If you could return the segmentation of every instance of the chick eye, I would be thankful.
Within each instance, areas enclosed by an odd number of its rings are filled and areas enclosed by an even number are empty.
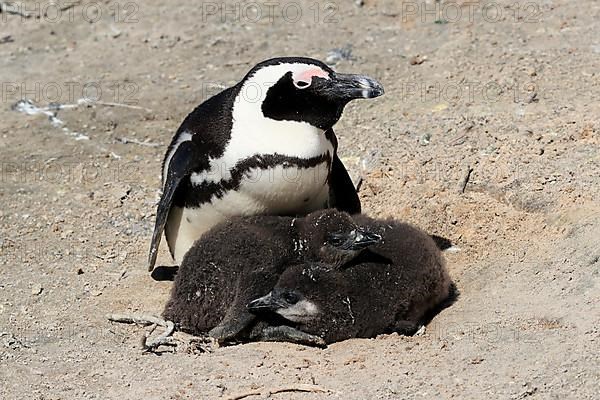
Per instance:
[[[292,292],[285,292],[282,297],[285,301],[290,304],[294,304],[298,302],[299,300],[299,296]]]
[[[327,243],[328,243],[335,246],[335,245],[339,245],[345,242],[348,238],[348,234],[342,231],[339,231],[335,232],[331,232],[327,234]]]
[[[310,86],[310,82],[305,81],[301,80],[297,81],[294,81],[294,86],[300,89],[302,89],[306,88]]]

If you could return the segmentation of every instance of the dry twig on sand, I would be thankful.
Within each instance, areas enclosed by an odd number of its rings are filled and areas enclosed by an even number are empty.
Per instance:
[[[472,172],[473,172],[473,168],[469,167],[468,165],[465,169],[464,175],[461,181],[460,182],[458,189],[459,189],[459,193],[464,193]]]
[[[152,351],[162,345],[173,346],[177,345],[175,338],[172,337],[175,327],[173,322],[151,315],[139,315],[111,314],[106,317],[112,322],[133,323],[146,326],[148,325],[152,325],[151,329],[145,333],[142,339],[142,348],[147,351]],[[164,332],[153,338],[149,338],[158,326],[161,326],[165,328]]]
[[[188,339],[179,339],[172,336],[175,331],[175,327],[173,322],[152,315],[140,314],[110,314],[106,316],[110,321],[131,324],[133,323],[146,326],[151,326],[149,330],[145,332],[141,339],[141,344],[144,351],[154,352],[161,345],[177,347],[176,351],[180,351],[192,353],[210,353],[220,346],[216,340],[208,336],[192,336]],[[153,338],[150,338],[158,326],[165,327],[163,333]]]
[[[159,143],[155,143],[151,142],[147,139],[143,141],[138,141],[140,140],[125,137],[121,137],[116,139],[123,144],[127,144],[129,143],[143,146],[152,147],[158,147],[162,145]]]
[[[265,388],[261,389],[251,390],[241,393],[229,396],[224,399],[227,400],[238,400],[243,399],[250,396],[257,396],[261,395],[265,396],[269,396],[273,394],[288,392],[302,392],[323,393],[327,393],[332,391],[321,387],[320,386],[304,384],[297,384],[299,385],[284,387],[268,389]]]

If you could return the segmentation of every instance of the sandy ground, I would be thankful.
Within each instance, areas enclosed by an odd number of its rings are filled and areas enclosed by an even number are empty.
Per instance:
[[[0,16],[1,134],[0,237],[0,399],[219,399],[252,390],[318,385],[329,392],[272,394],[276,399],[411,399],[416,398],[593,399],[600,393],[599,329],[600,147],[600,6],[597,1],[537,0],[525,2],[363,2],[276,2],[274,6],[213,2],[85,2],[57,7],[26,1],[27,8],[5,7]],[[161,161],[167,143],[186,114],[221,86],[236,82],[258,61],[278,55],[305,55],[325,60],[332,49],[350,47],[352,57],[337,61],[336,70],[370,74],[385,84],[385,97],[351,103],[337,127],[341,154],[352,173],[365,175],[361,196],[365,212],[375,216],[393,215],[451,239],[462,251],[447,254],[449,267],[462,295],[457,303],[436,317],[420,337],[389,335],[367,340],[348,340],[322,350],[287,344],[259,343],[221,348],[210,354],[166,353],[159,356],[140,352],[140,327],[109,323],[104,315],[115,311],[160,313],[172,283],[151,280],[145,262],[154,220]],[[50,103],[74,104],[86,95],[98,102],[59,111],[54,125],[45,114],[28,115],[10,108],[24,96],[42,108]],[[459,186],[469,167],[474,170],[463,194]],[[163,250],[159,262],[170,262]],[[25,19],[15,11],[33,13]]]

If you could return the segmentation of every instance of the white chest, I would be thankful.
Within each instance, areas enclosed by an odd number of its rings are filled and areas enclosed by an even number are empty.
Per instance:
[[[327,155],[331,159],[335,153],[332,143],[326,139],[324,131],[306,123],[293,121],[277,121],[262,117],[256,118],[242,118],[238,114],[232,126],[231,138],[222,156],[209,160],[210,169],[204,172],[191,174],[191,182],[198,186],[205,182],[229,187],[234,186],[239,191],[256,198],[261,198],[269,204],[281,201],[287,202],[299,198],[314,197],[323,187],[329,173],[329,166],[325,161],[319,164],[306,162],[310,160],[316,160]]]
[[[237,191],[239,195],[246,198],[249,204],[256,203],[257,211],[261,213],[265,212],[278,214],[283,213],[293,213],[325,207],[328,196],[327,178],[329,173],[329,163],[325,160],[316,165],[307,167],[284,163],[264,169],[260,168],[251,169],[245,175]]]

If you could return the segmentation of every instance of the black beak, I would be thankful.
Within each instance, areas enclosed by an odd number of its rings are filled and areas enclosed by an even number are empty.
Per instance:
[[[382,236],[378,234],[371,232],[361,228],[355,230],[356,234],[354,239],[353,246],[355,250],[360,250],[379,243],[382,241]]]
[[[274,297],[273,299],[272,292],[262,297],[256,299],[247,304],[247,310],[253,313],[258,313],[273,312],[279,309],[284,307],[284,304],[279,303]]]
[[[380,96],[385,93],[382,85],[374,79],[364,75],[352,74],[346,74],[334,73],[329,81],[325,84],[328,86],[324,89],[328,96],[337,100],[348,101],[360,98],[372,98]]]

